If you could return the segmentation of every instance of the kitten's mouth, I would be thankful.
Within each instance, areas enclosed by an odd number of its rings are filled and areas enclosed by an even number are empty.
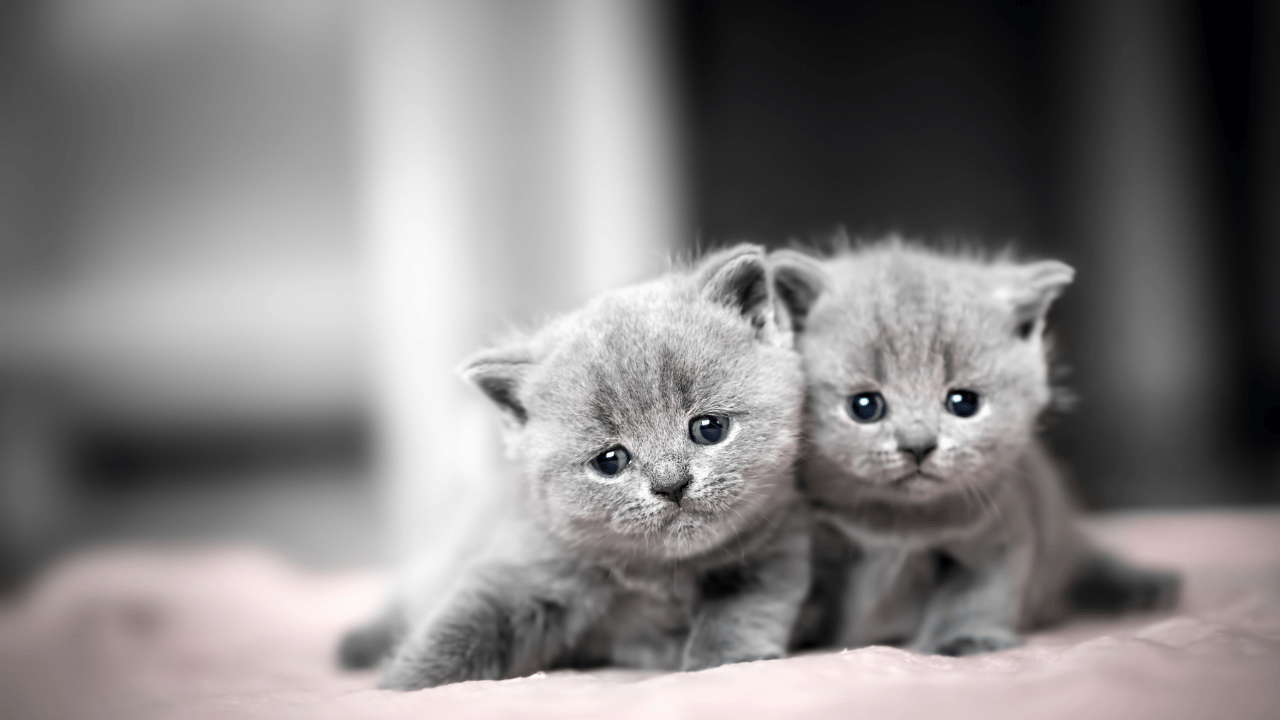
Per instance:
[[[682,505],[673,505],[667,509],[665,511],[660,522],[663,529],[668,529],[680,521],[686,521],[693,519],[701,518],[708,513],[693,507],[687,503]]]
[[[920,470],[916,470],[895,479],[890,483],[893,487],[903,489],[909,491],[915,491],[933,488],[943,483],[943,479],[935,475]]]

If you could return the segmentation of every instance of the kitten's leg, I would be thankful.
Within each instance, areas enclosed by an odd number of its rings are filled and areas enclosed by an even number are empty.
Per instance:
[[[371,668],[388,656],[403,636],[406,629],[403,614],[398,605],[392,604],[372,619],[349,630],[342,636],[337,649],[338,664],[344,669],[355,670]]]
[[[1014,647],[1023,642],[1016,630],[1021,619],[1023,601],[1032,570],[1033,548],[1028,542],[1018,546],[1004,548],[985,557],[967,559],[969,564],[956,564],[946,571],[930,599],[920,629],[911,647],[922,652],[957,656],[983,653]]]
[[[810,587],[810,541],[806,518],[798,512],[781,531],[778,538],[760,555],[740,566],[708,575],[685,649],[682,670],[696,670],[728,663],[781,657],[787,651],[802,603]]]
[[[934,576],[931,557],[920,551],[900,546],[876,546],[864,548],[861,556],[853,561],[849,570],[850,580],[843,602],[841,632],[834,640],[842,647],[859,647],[874,644],[902,644],[913,637],[920,625],[925,603],[933,588]]]
[[[387,667],[380,682],[383,689],[414,690],[460,681],[517,677],[550,667],[607,608],[606,586],[596,578],[584,578],[562,563],[541,563],[522,566],[492,566],[481,571],[434,616],[414,627]]]
[[[792,649],[806,649],[835,646],[841,642],[847,622],[848,606],[852,581],[851,570],[862,551],[842,534],[823,523],[814,523],[811,542],[811,587],[801,609],[792,640]]]

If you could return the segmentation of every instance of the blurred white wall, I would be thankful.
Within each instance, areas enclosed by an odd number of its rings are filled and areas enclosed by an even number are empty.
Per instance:
[[[455,374],[459,362],[510,326],[529,326],[598,292],[659,272],[681,239],[680,179],[661,4],[620,0],[379,0],[357,4],[303,0],[54,0],[16,5],[6,15],[0,151],[11,160],[0,176],[0,448],[0,491],[45,528],[70,525],[60,468],[73,428],[90,426],[161,445],[170,438],[304,426],[375,409],[384,493],[400,550],[450,534],[424,517],[453,518],[466,489],[499,486],[480,461],[497,459],[497,441],[462,417],[485,424],[494,414]]]
[[[398,552],[426,545],[443,554],[450,543],[468,543],[468,531],[490,527],[478,514],[490,499],[483,490],[497,488],[515,474],[501,462],[501,446],[479,393],[459,382],[458,363],[510,327],[530,327],[549,314],[569,309],[597,292],[648,276],[664,268],[682,225],[672,97],[663,65],[665,45],[657,4],[619,0],[430,0],[423,2],[384,0],[366,5],[360,44],[362,175],[375,307],[377,400],[383,478]]]
[[[0,72],[0,409],[0,581],[8,565],[24,565],[107,513],[94,497],[77,508],[77,492],[73,452],[80,437],[102,431],[161,448],[174,437],[199,438],[229,432],[251,438],[263,428],[306,427],[360,414],[367,403],[366,327],[357,218],[351,16],[345,4],[292,0],[181,0],[51,0],[10,3],[0,10],[3,62]],[[217,523],[235,529],[238,516],[215,516],[208,505],[166,483],[158,487]],[[295,497],[286,520],[305,512]]]
[[[6,219],[7,257],[0,286],[0,367],[33,369],[72,386],[77,412],[101,415],[110,423],[168,426],[173,424],[285,422],[350,411],[363,403],[362,314],[355,212],[348,14],[340,3],[234,0],[142,2],[135,0],[56,0],[30,6],[22,18],[20,67],[28,92],[16,100],[25,123],[10,127],[5,140],[24,149],[17,212]]]

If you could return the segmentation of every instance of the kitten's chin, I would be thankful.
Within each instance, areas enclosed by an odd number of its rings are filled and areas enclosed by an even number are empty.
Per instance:
[[[731,528],[721,526],[705,513],[684,510],[676,514],[669,520],[661,534],[662,540],[661,545],[666,559],[675,560],[683,560],[704,554],[723,544],[732,533]]]

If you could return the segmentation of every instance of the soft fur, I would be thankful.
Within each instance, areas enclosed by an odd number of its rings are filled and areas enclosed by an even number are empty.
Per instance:
[[[895,239],[819,259],[794,251],[778,251],[772,258],[779,293],[791,308],[807,375],[806,451],[800,476],[822,526],[815,537],[817,581],[803,631],[809,642],[851,646],[896,641],[925,652],[968,654],[1014,646],[1022,629],[1058,618],[1072,605],[1098,609],[1151,608],[1172,602],[1178,582],[1173,575],[1131,568],[1094,551],[1077,530],[1059,474],[1036,437],[1037,421],[1052,399],[1044,327],[1047,308],[1073,279],[1073,269],[1055,260],[1027,263],[934,252]],[[848,414],[849,397],[876,390],[887,400],[887,414],[877,422],[858,423]],[[945,398],[954,388],[976,391],[981,399],[978,414],[963,418],[947,412]],[[933,448],[921,461],[906,449]]]
[[[463,371],[503,412],[512,473],[519,476],[525,516],[519,527],[493,529],[519,536],[515,552],[470,574],[446,603],[424,618],[395,609],[345,638],[340,656],[348,666],[368,665],[390,654],[381,682],[391,689],[416,689],[464,680],[508,678],[554,667],[606,663],[660,669],[693,669],[784,654],[809,581],[809,525],[793,483],[803,398],[801,363],[772,292],[765,255],[759,247],[743,245],[707,257],[693,268],[676,271],[649,283],[608,293],[532,335],[475,357]],[[715,445],[697,445],[690,439],[689,421],[705,413],[731,417],[727,438]],[[628,448],[632,463],[615,477],[604,477],[589,466],[591,459],[616,444]],[[679,503],[660,494],[689,482]]]

